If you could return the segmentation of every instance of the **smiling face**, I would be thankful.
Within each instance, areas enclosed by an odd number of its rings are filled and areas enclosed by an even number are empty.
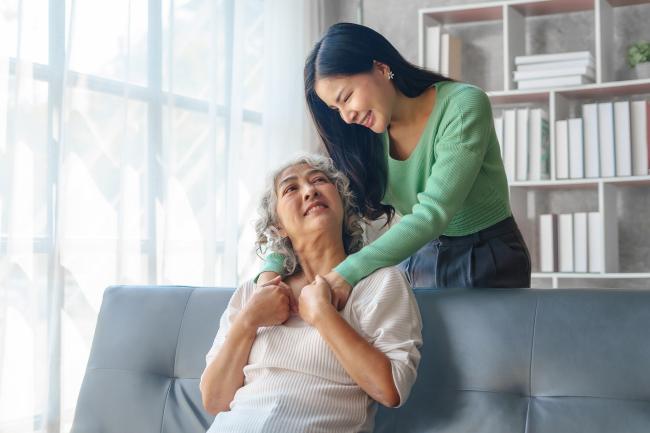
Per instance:
[[[276,184],[277,204],[277,212],[281,234],[290,238],[293,243],[315,233],[330,230],[340,236],[342,232],[343,214],[343,204],[336,185],[321,171],[315,169],[308,164],[303,163],[286,168],[277,178]]]
[[[315,83],[314,88],[317,94],[330,108],[339,112],[343,120],[349,124],[358,124],[368,128],[377,133],[385,132],[390,122],[396,95],[396,91],[388,77],[389,67],[376,61],[371,71],[367,73],[318,78]]]

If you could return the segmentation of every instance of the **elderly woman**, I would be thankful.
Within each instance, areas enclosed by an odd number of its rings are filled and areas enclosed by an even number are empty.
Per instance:
[[[347,178],[335,169],[331,160],[317,156],[307,156],[290,163],[274,174],[272,186],[263,198],[261,206],[262,217],[257,224],[258,246],[285,255],[286,278],[284,282],[277,277],[258,290],[251,279],[237,289],[223,314],[213,346],[206,356],[206,368],[201,377],[200,388],[205,408],[217,417],[208,432],[367,432],[372,431],[377,402],[389,407],[397,407],[405,402],[416,377],[421,341],[421,319],[415,299],[403,274],[395,267],[379,269],[356,284],[346,305],[339,313],[331,303],[330,288],[321,276],[362,246],[362,229],[353,202]]]

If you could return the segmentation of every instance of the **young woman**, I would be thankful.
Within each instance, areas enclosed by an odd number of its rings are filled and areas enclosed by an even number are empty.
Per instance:
[[[212,347],[206,356],[206,366],[200,381],[203,404],[209,412],[217,415],[208,433],[227,432],[251,433],[290,432],[372,432],[376,402],[392,407],[404,404],[416,377],[422,340],[420,313],[414,297],[402,273],[394,267],[377,270],[357,283],[344,309],[338,313],[331,303],[331,287],[318,275],[326,272],[362,246],[362,230],[353,203],[347,178],[335,169],[331,159],[323,157],[307,157],[288,164],[273,175],[273,181],[260,206],[261,216],[257,224],[258,245],[284,254],[287,258],[284,271],[288,276],[283,284],[279,278],[256,290],[251,280],[236,290],[221,318],[220,326]]]
[[[390,222],[395,210],[403,217],[376,240],[338,264],[325,277],[332,287],[335,306],[343,305],[352,285],[377,268],[400,264],[413,286],[442,287],[530,287],[530,259],[527,248],[511,213],[506,176],[494,127],[490,101],[484,91],[473,85],[454,81],[411,64],[380,34],[364,26],[340,22],[331,27],[307,57],[304,73],[306,100],[317,129],[330,156],[338,168],[348,176],[362,216],[372,220],[385,215]],[[284,257],[275,253],[267,258],[260,281],[267,281],[281,272]]]

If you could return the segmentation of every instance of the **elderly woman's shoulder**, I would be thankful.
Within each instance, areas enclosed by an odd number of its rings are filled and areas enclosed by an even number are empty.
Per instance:
[[[411,289],[404,273],[397,266],[391,266],[378,269],[363,279],[355,286],[355,290],[362,288],[366,291],[410,291]]]

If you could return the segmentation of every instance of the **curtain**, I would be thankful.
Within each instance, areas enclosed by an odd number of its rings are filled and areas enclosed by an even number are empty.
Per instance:
[[[305,55],[322,31],[322,1],[280,0],[136,0],[91,1],[61,0],[6,0],[0,3],[0,432],[69,432],[104,289],[115,284],[234,286],[253,276],[261,260],[254,254],[254,225],[259,197],[271,168],[297,152],[316,150],[316,140],[302,97],[302,71]]]

